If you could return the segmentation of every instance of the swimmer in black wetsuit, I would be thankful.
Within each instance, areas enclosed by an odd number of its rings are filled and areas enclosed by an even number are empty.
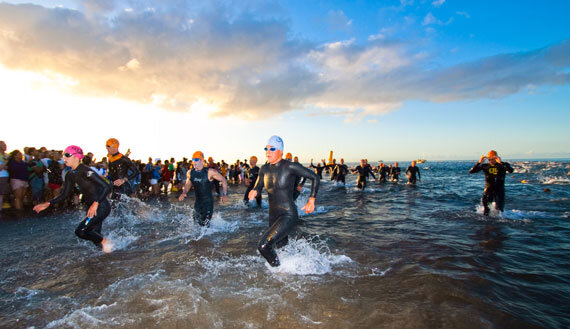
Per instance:
[[[367,179],[368,175],[372,175],[372,176],[375,180],[376,178],[369,165],[367,165],[365,160],[363,159],[362,159],[359,166],[358,166],[352,170],[352,173],[358,173],[357,180],[357,187],[364,190],[367,184]]]
[[[344,164],[344,160],[345,159],[341,158],[340,163],[336,165],[333,169],[333,171],[334,177],[336,182],[341,182],[345,185],[345,178],[347,173],[348,175],[348,169],[347,165]]]
[[[118,151],[119,142],[116,138],[111,138],[106,141],[106,146],[108,153],[109,166],[108,167],[108,173],[107,177],[113,185],[111,198],[115,200],[119,199],[121,194],[130,195],[135,192],[130,182],[136,179],[139,175],[139,171],[137,167],[129,158]]]
[[[221,181],[223,190],[221,196],[221,202],[227,202],[227,181],[216,169],[204,167],[204,156],[202,152],[196,151],[193,155],[192,159],[194,166],[192,170],[188,172],[186,182],[184,186],[183,191],[179,198],[179,201],[183,201],[191,187],[194,186],[195,193],[194,218],[200,226],[209,226],[210,221],[213,214],[213,203],[212,190],[213,180]]]
[[[416,167],[416,161],[412,161],[411,166],[409,166],[405,172],[405,173],[408,178],[408,183],[411,184],[416,184],[416,173],[418,177],[417,179],[420,183],[421,181],[421,176],[420,171],[418,167]]]
[[[321,165],[319,162],[316,167],[315,165],[314,167],[313,163],[313,159],[311,159],[310,167],[315,169],[315,173],[318,175],[319,179],[322,179],[322,173],[326,166],[321,166]]]
[[[488,215],[490,211],[488,203],[495,201],[495,208],[502,212],[504,209],[504,199],[505,197],[504,182],[507,172],[512,173],[514,170],[508,162],[502,162],[496,151],[491,150],[486,157],[483,154],[480,159],[468,173],[476,173],[480,171],[483,171],[485,175],[485,187],[482,198],[482,202],[484,209],[484,215]],[[486,158],[488,159],[488,163],[482,163]]]
[[[399,180],[399,176],[401,172],[401,168],[399,167],[398,166],[398,162],[395,162],[394,167],[391,168],[391,172],[390,173],[392,177],[392,181],[394,182],[398,182]]]
[[[258,160],[256,156],[252,156],[250,159],[250,167],[246,170],[245,175],[245,184],[247,188],[244,194],[244,203],[248,204],[249,200],[249,193],[254,187],[258,177],[260,168],[256,165]],[[262,201],[262,197],[259,193],[256,198],[257,205],[261,208]]]
[[[74,232],[79,238],[92,241],[97,246],[101,248],[106,252],[111,252],[107,239],[102,236],[101,232],[103,220],[109,215],[111,208],[107,196],[111,190],[111,186],[93,170],[81,163],[81,159],[84,157],[82,149],[73,145],[66,148],[63,157],[65,164],[72,168],[65,177],[64,187],[62,193],[50,201],[35,206],[33,210],[39,213],[47,208],[52,204],[64,201],[71,193],[75,185],[79,186],[84,199],[89,206],[86,217],[79,225]]]
[[[390,170],[384,163],[380,163],[378,168],[377,170],[378,176],[379,174],[378,181],[381,182],[386,182],[386,179],[390,172]]]
[[[249,199],[252,200],[265,188],[268,194],[269,210],[269,227],[265,232],[258,246],[258,250],[271,266],[279,266],[280,262],[274,249],[285,245],[288,240],[288,235],[298,223],[298,217],[297,208],[293,199],[293,189],[295,182],[296,176],[307,178],[311,180],[311,191],[309,199],[306,205],[302,208],[306,213],[310,213],[314,211],[316,195],[319,187],[320,180],[318,176],[310,170],[298,163],[287,161],[282,159],[283,153],[283,142],[281,138],[277,136],[272,136],[267,143],[266,150],[266,154],[268,161],[260,170],[259,176],[254,188],[249,194]]]
[[[294,200],[297,200],[301,193],[301,192],[307,178],[303,177],[297,176],[295,180],[295,182],[293,190],[293,196]],[[285,157],[286,160],[291,161],[292,161],[292,155],[291,153],[287,153]],[[299,157],[294,157],[293,162],[298,163],[299,163],[298,158]]]

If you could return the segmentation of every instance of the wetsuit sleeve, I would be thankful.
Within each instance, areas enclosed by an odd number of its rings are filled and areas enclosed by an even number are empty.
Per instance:
[[[262,190],[264,186],[264,179],[265,169],[264,171],[265,166],[262,166],[260,170],[259,171],[257,179],[253,188],[254,191],[255,189],[258,193],[258,195],[261,195]]]
[[[130,159],[126,158],[125,159],[127,163],[127,173],[130,172],[130,175],[127,177],[129,181],[135,180],[138,176],[139,175],[139,171],[137,167]]]
[[[513,173],[514,171],[514,170],[510,164],[506,162],[504,162],[503,165],[506,171],[510,173]]]
[[[294,175],[301,177],[312,180],[311,181],[311,188],[310,197],[316,197],[319,187],[320,183],[320,179],[319,176],[310,170],[306,168],[299,164],[292,163],[291,167]]]
[[[74,183],[73,179],[71,178],[72,174],[68,173],[64,182],[64,185],[62,190],[60,194],[56,197],[49,201],[50,204],[54,204],[63,201],[68,198],[71,193]]]
[[[377,179],[372,170],[370,167],[368,167],[368,171],[372,176],[375,180]]]
[[[100,203],[104,200],[111,190],[111,185],[106,182],[103,178],[94,172],[92,172],[92,174],[88,176],[91,182],[92,182],[100,187],[101,192],[96,196],[95,201],[99,203]]]
[[[482,168],[480,163],[478,162],[470,169],[469,173],[471,174],[472,173],[476,173],[482,170],[484,168]]]

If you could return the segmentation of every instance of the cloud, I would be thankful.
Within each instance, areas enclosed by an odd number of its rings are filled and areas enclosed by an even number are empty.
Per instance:
[[[351,26],[353,21],[346,16],[343,11],[339,10],[337,11],[329,11],[328,15],[327,16],[327,22],[331,29],[336,30],[346,30],[350,29]]]
[[[462,11],[457,11],[456,14],[460,16],[463,16],[468,19],[470,18],[470,14],[466,12]]]
[[[432,4],[434,7],[438,7],[442,6],[445,2],[447,0],[436,0],[432,2]]]
[[[430,12],[425,16],[423,22],[422,20],[422,25],[425,26],[434,24],[441,25],[447,25],[451,24],[454,20],[454,18],[452,17],[446,22],[436,19],[436,17]]]
[[[418,49],[416,42],[389,38],[384,31],[361,44],[352,39],[320,44],[296,38],[291,31],[288,18],[280,8],[263,2],[248,2],[242,6],[225,6],[216,2],[152,2],[154,6],[133,6],[139,2],[116,1],[84,2],[82,11],[27,5],[0,4],[0,61],[4,67],[57,74],[76,82],[68,88],[79,94],[104,97],[116,97],[156,105],[176,111],[191,111],[193,104],[207,104],[218,109],[214,115],[257,119],[294,110],[306,110],[313,115],[342,115],[351,120],[396,110],[405,102],[413,100],[444,102],[486,98],[497,98],[546,85],[562,85],[570,83],[570,40],[536,50],[493,56],[466,63],[435,69],[427,69],[434,60],[424,49]],[[427,23],[440,24],[432,14]]]

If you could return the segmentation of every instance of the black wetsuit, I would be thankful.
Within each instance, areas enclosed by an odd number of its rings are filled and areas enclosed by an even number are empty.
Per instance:
[[[122,155],[121,157],[113,161],[109,161],[108,173],[107,177],[112,185],[115,180],[120,179],[129,179],[120,186],[112,186],[112,198],[117,200],[120,196],[120,194],[130,195],[135,192],[132,187],[130,181],[134,180],[138,177],[139,173],[138,169],[134,163],[126,156]],[[118,156],[116,154],[112,156]]]
[[[399,180],[399,176],[401,172],[401,168],[399,167],[392,167],[391,172],[392,179],[393,181],[397,181]]]
[[[248,170],[244,173],[246,177],[251,180],[250,183],[247,188],[244,195],[244,203],[248,203],[249,199],[248,197],[249,193],[254,187],[258,178],[260,168],[258,166],[254,166],[247,169]],[[256,201],[258,206],[261,206],[262,202],[262,197],[260,192],[256,197]]]
[[[315,169],[315,173],[318,175],[319,179],[322,179],[322,173],[326,166],[314,166],[311,162],[310,167]]]
[[[485,175],[485,187],[482,198],[482,202],[484,209],[484,214],[488,215],[490,210],[488,206],[488,203],[495,201],[495,208],[500,211],[504,211],[504,200],[505,196],[504,183],[505,177],[507,172],[512,173],[514,170],[509,163],[505,162],[493,164],[487,163],[482,164],[476,163],[469,173],[476,173],[480,171],[483,171]]]
[[[200,226],[208,226],[213,213],[213,203],[212,188],[213,182],[208,179],[208,173],[209,169],[215,170],[215,169],[203,167],[200,171],[193,169],[190,172],[190,180],[195,191],[194,218]]]
[[[338,164],[334,167],[333,172],[335,175],[335,180],[338,182],[342,182],[344,185],[345,183],[345,179],[346,175],[348,172],[348,167],[344,164]]]
[[[379,170],[378,172],[379,176],[379,181],[381,182],[385,182],[387,177],[390,173],[390,168],[385,166],[382,166]]]
[[[111,208],[109,203],[106,197],[112,189],[109,183],[108,183],[94,171],[82,164],[78,164],[80,165],[74,170],[69,171],[66,175],[62,193],[58,196],[50,201],[50,204],[58,203],[67,199],[76,185],[78,186],[88,207],[94,202],[99,202],[96,216],[92,218],[85,218],[76,229],[75,233],[79,238],[92,241],[96,245],[100,247],[103,239],[101,232],[103,220],[109,215]]]
[[[376,179],[371,169],[367,164],[363,167],[359,165],[352,171],[358,173],[357,180],[357,187],[361,189],[365,188],[367,184],[367,179],[368,175],[371,175]]]
[[[316,197],[320,182],[319,178],[315,173],[299,164],[285,160],[282,160],[273,165],[268,163],[262,166],[258,179],[254,188],[259,196],[264,186],[268,194],[269,210],[269,227],[264,233],[258,245],[258,249],[271,266],[279,266],[280,262],[274,249],[276,247],[280,247],[286,244],[288,240],[288,235],[296,225],[298,221],[298,214],[296,205],[293,198],[293,191],[295,184],[296,177],[304,177],[312,180],[310,197]]]
[[[416,176],[416,172],[417,174],[419,179],[421,180],[421,175],[418,167],[416,166],[409,166],[406,171],[406,175],[410,175],[409,176],[408,182],[411,184],[415,184],[417,179]]]

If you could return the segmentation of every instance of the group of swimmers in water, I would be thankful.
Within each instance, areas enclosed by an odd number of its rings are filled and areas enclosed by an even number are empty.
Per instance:
[[[260,206],[262,192],[264,188],[268,196],[269,214],[269,226],[265,231],[258,245],[259,252],[271,266],[279,266],[280,262],[275,249],[287,244],[289,235],[298,223],[298,212],[295,202],[306,181],[311,180],[308,202],[301,208],[307,213],[313,212],[323,170],[329,170],[332,180],[344,184],[346,175],[350,173],[357,174],[357,186],[364,190],[369,175],[380,181],[397,181],[401,172],[397,162],[392,166],[388,167],[381,163],[375,168],[371,167],[364,158],[356,168],[349,169],[341,158],[340,163],[310,165],[314,170],[305,167],[299,163],[297,158],[293,159],[289,153],[283,158],[284,144],[280,136],[272,136],[267,142],[265,148],[267,162],[259,168],[257,164],[257,157],[251,157],[244,183],[247,187],[244,197],[244,202],[255,202]],[[107,178],[103,177],[81,162],[85,155],[80,147],[73,145],[67,147],[63,153],[64,165],[72,169],[66,174],[62,192],[50,201],[38,204],[32,209],[38,213],[59,202],[68,198],[77,185],[88,207],[86,215],[74,232],[79,238],[91,241],[105,252],[111,252],[110,242],[101,233],[102,223],[110,213],[112,206],[108,196],[112,202],[120,202],[121,195],[131,195],[133,191],[130,182],[139,175],[139,171],[129,158],[119,152],[119,140],[112,138],[106,142],[109,162]],[[208,166],[201,151],[195,151],[192,157],[192,169],[187,172],[187,176],[178,200],[182,202],[193,187],[195,195],[193,217],[200,226],[208,226],[213,214],[213,201],[212,190],[216,181],[221,184],[220,202],[227,202],[227,180],[216,168]],[[508,163],[502,162],[495,151],[491,151],[487,156],[483,156],[470,172],[485,171],[486,185],[482,200],[485,210],[485,215],[489,213],[488,203],[495,201],[497,209],[503,211],[504,201],[504,179],[506,172],[513,172],[512,167]],[[422,178],[414,160],[406,171],[409,183],[414,184]]]

